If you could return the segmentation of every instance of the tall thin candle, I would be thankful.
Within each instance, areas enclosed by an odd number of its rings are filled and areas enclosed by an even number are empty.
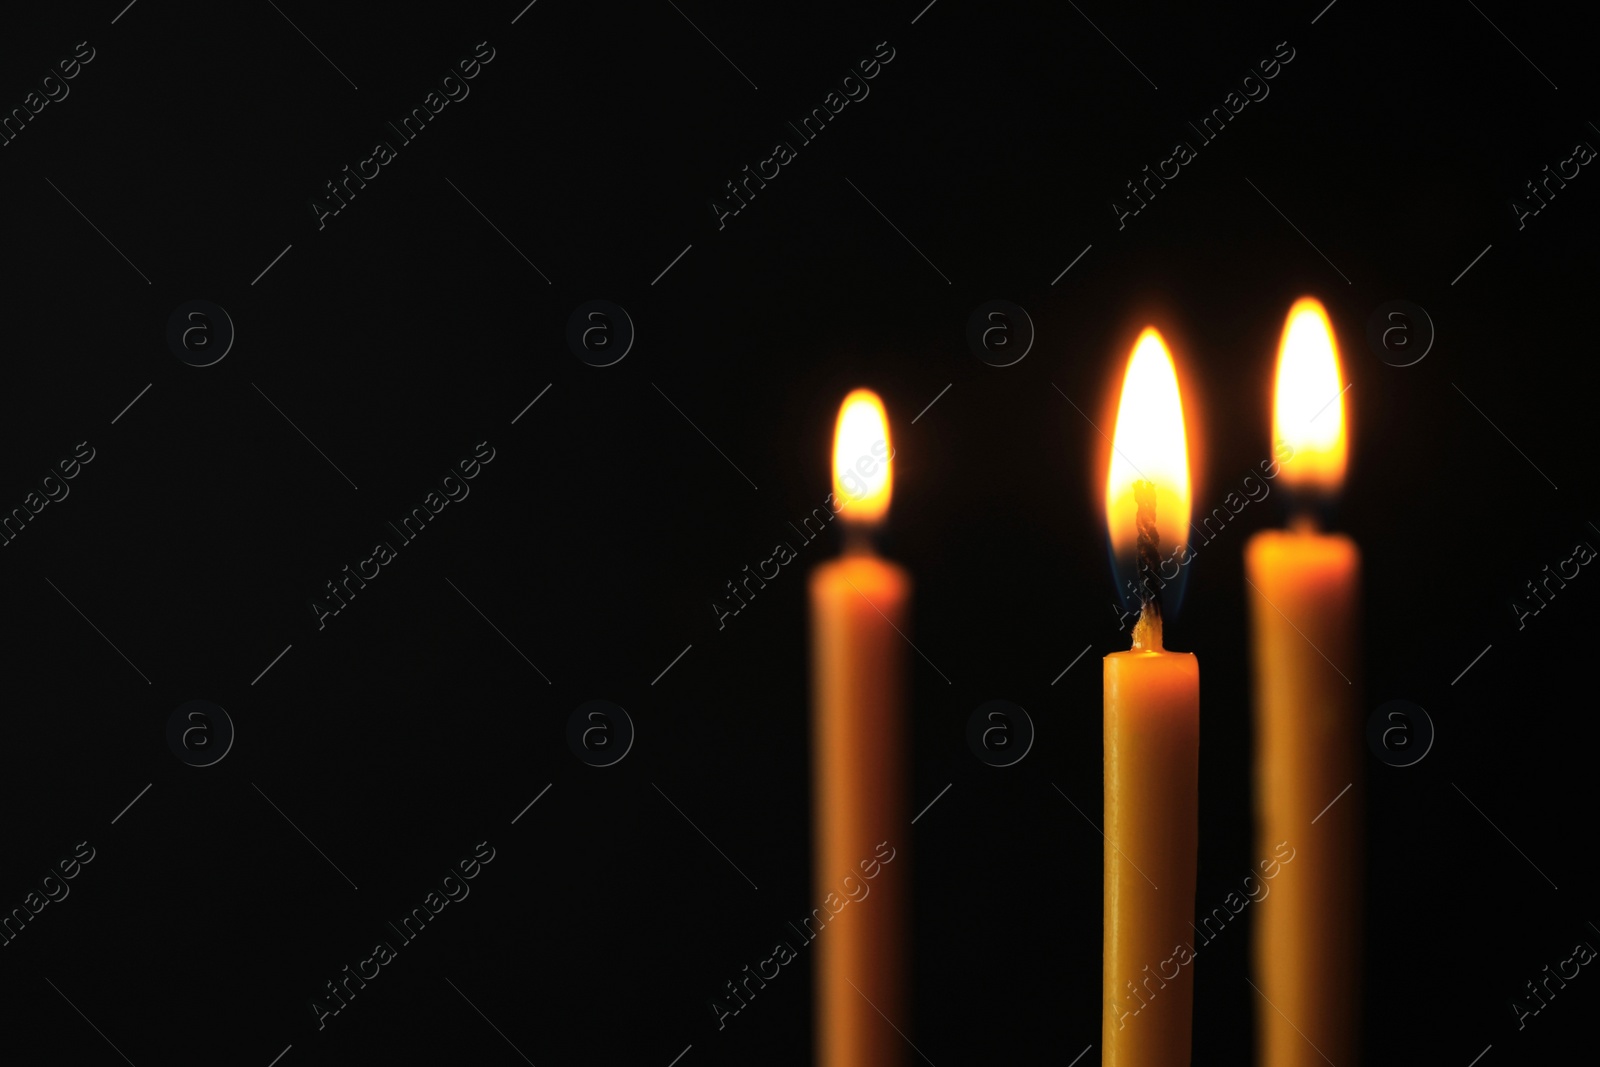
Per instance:
[[[876,393],[858,388],[840,406],[834,450],[834,502],[847,541],[842,557],[816,567],[810,581],[813,692],[813,769],[814,883],[817,900],[824,903],[876,871],[868,899],[837,911],[816,940],[816,1063],[821,1067],[895,1067],[902,1063],[907,1043],[894,1027],[910,1027],[904,957],[906,859],[880,865],[875,858],[901,852],[909,825],[905,803],[906,721],[905,709],[906,631],[911,583],[904,569],[874,554],[871,531],[886,518],[892,487],[891,450],[885,411]]]
[[[1357,628],[1360,553],[1350,537],[1317,530],[1310,511],[1342,486],[1347,455],[1343,395],[1337,347],[1328,316],[1319,301],[1305,297],[1291,307],[1280,343],[1274,405],[1274,435],[1281,448],[1283,484],[1303,508],[1291,530],[1257,533],[1246,548],[1255,689],[1255,792],[1257,855],[1264,859],[1286,844],[1296,860],[1259,905],[1252,949],[1254,976],[1263,1002],[1257,1004],[1258,1062],[1266,1067],[1311,1067],[1329,1062],[1349,1067],[1358,1064],[1358,1029],[1362,794],[1360,772],[1362,726],[1356,686],[1359,675]]]
[[[1117,573],[1136,575],[1141,608],[1131,650],[1103,658],[1105,847],[1104,851],[1103,1062],[1108,1067],[1186,1067],[1190,1063],[1193,975],[1188,949],[1196,879],[1198,820],[1199,674],[1195,655],[1165,651],[1162,640],[1161,566],[1164,546],[1176,546],[1188,529],[1190,500],[1186,436],[1175,368],[1159,332],[1148,327],[1137,341],[1125,372],[1107,482],[1107,518],[1114,554],[1126,567]]]

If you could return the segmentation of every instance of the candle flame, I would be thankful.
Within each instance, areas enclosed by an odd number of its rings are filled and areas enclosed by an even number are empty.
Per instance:
[[[1160,539],[1159,552],[1163,559],[1172,558],[1174,548],[1187,541],[1191,504],[1186,432],[1175,366],[1164,340],[1154,327],[1146,327],[1139,337],[1130,356],[1123,381],[1106,484],[1106,514],[1113,556],[1119,563],[1118,574],[1136,575],[1138,520],[1137,483],[1147,483],[1154,488],[1156,530]]]
[[[1293,452],[1282,468],[1286,486],[1299,490],[1337,491],[1343,480],[1347,454],[1342,378],[1336,338],[1323,305],[1314,298],[1302,297],[1295,302],[1288,313],[1281,339],[1276,374],[1274,414],[1274,441],[1289,445]]]
[[[885,408],[879,396],[871,390],[858,388],[848,394],[839,408],[833,452],[833,482],[835,499],[840,503],[839,515],[849,523],[878,524],[886,517],[892,492],[891,449]]]

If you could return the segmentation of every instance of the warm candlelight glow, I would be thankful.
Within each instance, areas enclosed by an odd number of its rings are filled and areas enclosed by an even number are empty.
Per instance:
[[[1162,559],[1171,558],[1174,547],[1187,541],[1191,504],[1185,425],[1174,362],[1158,330],[1148,326],[1139,336],[1127,366],[1118,409],[1106,486],[1106,514],[1112,549],[1120,575],[1134,575],[1137,531],[1136,483],[1147,482],[1154,486],[1156,521]]]
[[[833,492],[843,508],[837,513],[848,522],[877,525],[887,514],[892,490],[891,449],[885,408],[877,394],[869,389],[855,389],[844,399],[838,415],[833,456]]]
[[[1344,477],[1347,452],[1341,374],[1337,345],[1330,321],[1320,301],[1304,296],[1290,308],[1280,345],[1275,384],[1274,440],[1291,446],[1293,459],[1282,467],[1285,484],[1296,490],[1337,491]]]

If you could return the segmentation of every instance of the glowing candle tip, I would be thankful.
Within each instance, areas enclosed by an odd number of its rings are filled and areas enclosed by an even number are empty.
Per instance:
[[[870,389],[858,388],[848,394],[839,408],[833,452],[833,481],[836,512],[849,530],[862,525],[877,525],[885,519],[892,494],[892,457],[886,411],[880,397]]]

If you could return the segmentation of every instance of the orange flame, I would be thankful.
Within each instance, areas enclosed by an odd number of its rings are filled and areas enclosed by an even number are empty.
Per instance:
[[[1106,484],[1106,514],[1113,554],[1119,560],[1131,560],[1136,553],[1137,527],[1136,482],[1145,481],[1155,486],[1156,519],[1163,555],[1187,539],[1191,508],[1191,498],[1186,431],[1175,366],[1164,340],[1154,327],[1146,327],[1139,337],[1130,356],[1123,381]]]
[[[859,387],[849,393],[841,405],[837,420],[833,456],[833,476],[834,494],[841,507],[837,514],[847,521],[865,525],[881,523],[886,516],[892,492],[891,448],[885,408],[877,393]]]
[[[1274,440],[1291,446],[1293,455],[1282,466],[1285,483],[1292,488],[1335,492],[1343,481],[1347,460],[1347,446],[1340,362],[1333,328],[1322,304],[1314,298],[1302,297],[1294,303],[1288,314],[1281,339],[1276,374],[1274,413]]]

